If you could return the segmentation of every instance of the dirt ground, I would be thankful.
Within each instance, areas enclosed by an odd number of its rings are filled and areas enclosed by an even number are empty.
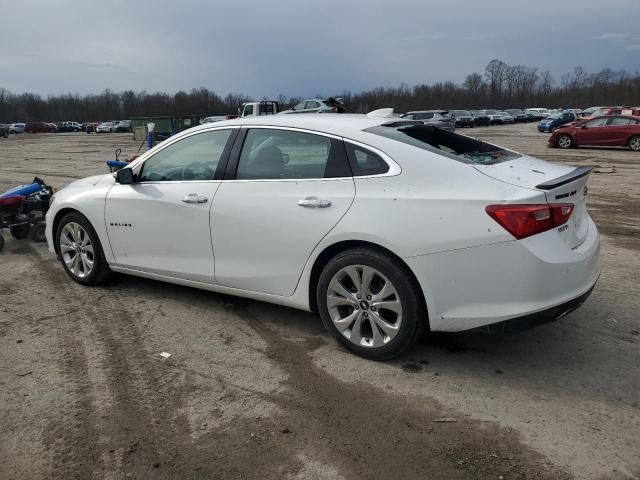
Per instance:
[[[515,336],[432,335],[403,357],[388,363],[373,363],[348,354],[333,341],[313,314],[123,275],[99,288],[84,288],[70,281],[44,245],[9,238],[0,258],[0,479],[177,478],[254,479],[640,479],[640,327],[639,311],[640,154],[618,149],[551,150],[533,123],[508,127],[477,128],[465,132],[551,161],[597,166],[589,184],[589,207],[602,235],[603,273],[588,303],[559,321]],[[75,178],[106,172],[105,162],[119,146],[128,157],[140,146],[127,135],[60,134],[56,135],[16,135],[0,140],[0,192],[38,175],[59,189]]]

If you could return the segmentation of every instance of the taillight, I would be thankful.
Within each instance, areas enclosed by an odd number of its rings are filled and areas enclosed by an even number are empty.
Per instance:
[[[486,212],[497,222],[517,239],[525,238],[551,229],[562,225],[567,222],[571,215],[574,207],[574,204],[555,204],[551,205],[545,204],[514,204],[510,205],[490,205],[486,207]]]

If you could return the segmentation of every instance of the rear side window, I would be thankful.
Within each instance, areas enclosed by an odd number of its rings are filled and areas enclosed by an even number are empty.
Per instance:
[[[632,119],[621,117],[614,117],[609,119],[607,125],[612,126],[626,126],[636,124],[637,122]]]
[[[363,176],[384,174],[389,171],[389,165],[377,154],[369,150],[347,142],[345,142],[345,145],[353,173],[354,176]]]
[[[276,129],[251,129],[247,133],[237,167],[236,179],[253,179],[257,180],[272,179],[314,179],[344,177],[351,177],[351,172],[344,148],[341,141],[318,135],[295,131]]]
[[[253,114],[253,105],[246,105],[244,111],[244,116],[254,115]]]
[[[421,113],[413,114],[413,119],[420,120],[425,120],[430,119],[434,117],[434,113],[432,112],[428,112],[424,113]]]
[[[413,125],[396,128],[384,125],[380,125],[363,130],[370,133],[379,135],[465,163],[488,165],[500,163],[522,157],[522,155],[485,142],[451,132],[429,125]]]

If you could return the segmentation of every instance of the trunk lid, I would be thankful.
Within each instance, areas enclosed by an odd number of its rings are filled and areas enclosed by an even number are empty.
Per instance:
[[[562,241],[572,248],[578,247],[587,237],[589,223],[586,202],[587,189],[586,185],[591,171],[591,167],[573,167],[555,164],[526,156],[517,159],[492,165],[474,165],[475,169],[486,175],[503,182],[530,189],[544,192],[548,204],[573,204],[573,211],[568,221],[556,229]]]

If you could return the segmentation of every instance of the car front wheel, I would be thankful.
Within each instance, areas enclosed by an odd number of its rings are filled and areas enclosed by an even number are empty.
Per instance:
[[[408,268],[398,264],[397,260],[388,255],[369,248],[359,248],[341,252],[324,267],[319,279],[316,298],[319,312],[325,326],[340,343],[355,354],[372,360],[385,360],[397,356],[412,346],[421,335],[427,323],[422,296]]]
[[[91,286],[100,284],[107,280],[111,273],[107,263],[97,234],[87,219],[79,213],[72,212],[62,218],[58,225],[55,238],[62,265],[68,276],[78,283]]]
[[[557,146],[561,148],[566,149],[570,148],[573,146],[573,142],[570,136],[566,135],[561,135],[557,138],[556,142]]]

